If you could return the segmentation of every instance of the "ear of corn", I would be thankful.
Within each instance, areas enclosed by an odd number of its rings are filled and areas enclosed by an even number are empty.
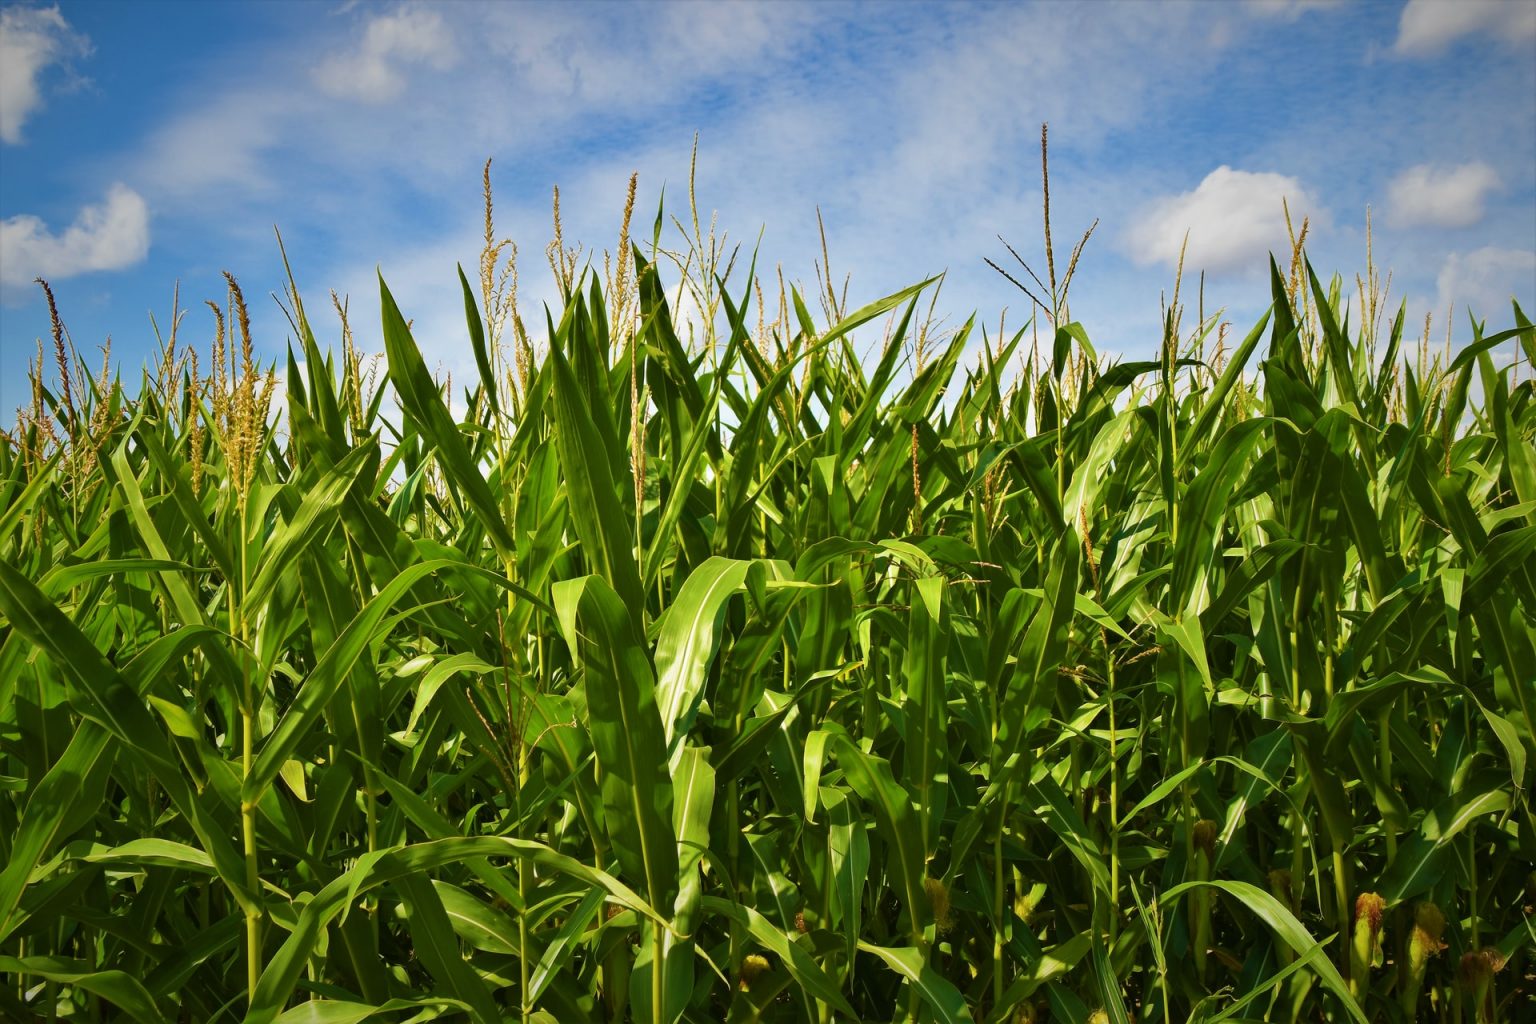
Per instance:
[[[514,250],[494,238],[488,196],[481,289],[460,275],[478,382],[445,396],[381,280],[387,389],[364,368],[341,300],[343,364],[333,368],[292,289],[304,374],[291,356],[281,426],[267,412],[273,372],[256,363],[238,284],[213,312],[214,353],[200,365],[174,346],[137,394],[85,372],[58,325],[59,382],[34,366],[32,399],[0,459],[0,1017],[164,1021],[454,1018],[478,1021],[1183,1021],[1212,1010],[1270,1020],[1511,1019],[1530,971],[1524,896],[1536,829],[1526,794],[1536,721],[1536,412],[1530,376],[1492,362],[1513,341],[1530,360],[1536,337],[1517,306],[1513,331],[1484,332],[1454,360],[1404,354],[1404,318],[1351,325],[1339,282],[1272,265],[1274,309],[1212,364],[1193,359],[1215,321],[1182,338],[1176,299],[1158,361],[1110,365],[1068,315],[1052,257],[1038,320],[1007,338],[968,322],[947,335],[917,314],[927,282],[854,310],[821,267],[822,324],[783,280],[772,304],[692,216],[680,292],[663,290],[660,247],[630,240],[628,212],[606,290],[558,235],[549,252],[566,304],[536,347],[516,311]],[[710,311],[686,341],[682,296]],[[886,340],[866,359],[870,324],[885,317]]]

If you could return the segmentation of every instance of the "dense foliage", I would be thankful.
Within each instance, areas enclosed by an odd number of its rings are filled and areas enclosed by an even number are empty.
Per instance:
[[[460,276],[479,380],[440,387],[381,281],[388,386],[371,378],[347,331],[339,359],[324,355],[297,294],[283,399],[257,364],[234,279],[203,374],[174,341],[134,395],[68,360],[50,387],[38,362],[33,405],[0,453],[0,1018],[264,1023],[455,1018],[476,1021],[1486,1021],[1529,1012],[1536,823],[1526,788],[1536,747],[1536,407],[1531,380],[1491,361],[1497,344],[1536,350],[1526,318],[1444,360],[1404,351],[1402,313],[1385,328],[1305,269],[1273,270],[1274,308],[1239,345],[1217,347],[1214,318],[1184,337],[1170,308],[1159,359],[1111,365],[1095,357],[1085,329],[1043,314],[1017,335],[937,330],[920,316],[926,283],[849,313],[826,288],[821,324],[791,288],[770,325],[750,280],[695,273],[687,291],[724,326],[680,341],[652,245],[626,246],[606,289],[552,248],[566,304],[537,347],[498,289],[491,246],[480,295]]]

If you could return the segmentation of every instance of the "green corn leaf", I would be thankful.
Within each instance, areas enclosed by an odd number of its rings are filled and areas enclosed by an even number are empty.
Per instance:
[[[643,624],[644,599],[635,557],[634,536],[622,511],[622,501],[633,496],[621,493],[606,456],[609,446],[602,438],[571,367],[558,350],[552,350],[550,357],[555,370],[554,387],[556,435],[573,524],[588,563],[620,597],[636,630]]]
[[[307,492],[297,512],[266,544],[254,577],[244,597],[247,608],[258,609],[263,606],[280,579],[291,572],[294,564],[308,548],[321,538],[334,518],[345,495],[354,487],[361,472],[376,462],[377,450],[372,441],[354,449]]]
[[[922,837],[913,826],[911,809],[906,791],[895,782],[889,763],[882,759],[865,753],[843,734],[831,739],[831,748],[854,790],[870,807],[875,817],[878,833],[888,848],[890,860],[888,870],[896,877],[914,936],[920,934],[930,915],[923,880],[926,873]]]
[[[430,997],[422,999],[392,999],[378,1005],[330,999],[305,1002],[287,1011],[276,1019],[276,1024],[357,1024],[382,1015],[393,1015],[405,1010],[417,1011],[412,1020],[429,1020],[456,1010],[468,1012],[473,1009],[468,1004],[440,997]]]
[[[100,726],[128,752],[142,761],[189,820],[235,897],[243,901],[255,898],[244,883],[240,861],[227,837],[194,797],[167,742],[132,687],[73,624],[37,588],[6,563],[0,561],[0,606],[12,627],[43,650],[72,677],[81,714]],[[77,756],[83,761],[90,760],[90,746],[83,746]],[[0,896],[15,900],[9,892],[0,892]]]
[[[473,1017],[482,1024],[497,1024],[503,1018],[488,987],[464,960],[448,915],[438,894],[429,880],[415,872],[395,879],[393,884],[405,902],[409,932],[422,963],[453,995],[473,1008]]]
[[[24,957],[0,956],[0,969],[9,974],[37,978],[74,985],[106,1000],[134,1020],[150,1024],[158,1024],[166,1018],[142,983],[121,970],[94,970],[84,963],[48,957]]]
[[[829,1004],[840,1012],[854,1018],[859,1016],[832,980],[803,946],[792,940],[754,909],[714,897],[705,897],[703,905],[706,913],[733,921],[741,926],[761,947],[775,955],[798,984],[813,997]]]
[[[463,295],[466,321],[471,346],[477,369],[480,375],[483,391],[494,412],[500,414],[500,385],[492,371],[481,315],[472,290],[461,265],[457,269]]]
[[[726,602],[743,588],[750,562],[711,557],[689,575],[677,592],[676,597],[659,623],[655,659],[657,677],[656,701],[668,752],[669,769],[675,774],[681,757],[682,739],[690,731],[709,666],[718,651]]]
[[[528,1000],[531,1005],[537,1005],[557,973],[568,966],[571,953],[604,904],[604,891],[600,888],[592,888],[575,906],[553,938],[546,946],[530,978]]]
[[[554,601],[568,645],[584,667],[592,742],[603,770],[602,793],[609,832],[627,876],[641,881],[653,905],[668,906],[675,896],[677,881],[677,840],[672,828],[672,788],[667,776],[662,727],[657,708],[655,678],[650,659],[633,628],[633,620],[618,595],[601,577],[592,576],[555,585]]]
[[[928,965],[920,949],[911,947],[901,948],[884,947],[861,941],[858,949],[877,956],[915,988],[937,1019],[947,1024],[974,1021],[961,992]]]
[[[487,485],[485,478],[469,455],[411,336],[406,322],[380,274],[379,278],[385,349],[388,357],[390,379],[413,423],[435,448],[444,471],[453,481],[463,498],[479,517],[480,524],[504,556],[514,552],[517,545],[502,517],[502,510]]]
[[[328,883],[305,904],[278,953],[269,960],[251,1000],[251,1006],[245,1019],[248,1024],[271,1024],[288,1001],[299,974],[313,951],[323,928],[344,911],[350,901],[397,879],[477,857],[521,858],[587,885],[605,889],[616,902],[664,926],[666,921],[635,892],[605,872],[599,871],[539,843],[506,837],[455,837],[387,850],[361,859],[353,869]]]
[[[947,712],[948,696],[945,677],[945,588],[943,578],[927,577],[913,583],[908,626],[906,665],[908,731],[904,759],[907,789],[917,810],[920,841],[926,858],[935,852],[938,830],[945,816],[948,781]]]
[[[257,800],[319,720],[329,703],[369,645],[395,603],[408,592],[415,583],[432,573],[449,569],[487,579],[537,605],[544,605],[537,597],[507,581],[496,572],[445,559],[436,559],[418,563],[404,569],[360,610],[321,658],[271,734],[265,740],[242,786],[242,800]]]
[[[1317,944],[1297,918],[1269,893],[1249,883],[1239,881],[1213,880],[1185,882],[1170,888],[1159,897],[1159,903],[1170,904],[1184,893],[1202,887],[1213,888],[1236,899],[1273,931],[1276,937],[1298,955],[1307,955]],[[1369,1024],[1369,1019],[1349,991],[1345,982],[1335,966],[1327,959],[1318,958],[1312,961],[1312,968],[1319,980],[1339,1001],[1350,1018],[1360,1024]]]
[[[1506,811],[1511,807],[1511,793],[1500,788],[1480,788],[1452,794],[1426,814],[1415,833],[1400,847],[1377,887],[1379,894],[1391,904],[1417,896],[1430,888],[1441,876],[1451,840],[1485,816]]]

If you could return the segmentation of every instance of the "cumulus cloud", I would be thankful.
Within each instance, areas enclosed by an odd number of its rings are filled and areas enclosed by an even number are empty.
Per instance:
[[[1394,52],[1407,56],[1423,56],[1437,53],[1462,36],[1482,32],[1513,42],[1525,42],[1536,38],[1536,3],[1522,0],[1410,0],[1402,10]]]
[[[1454,166],[1416,165],[1400,173],[1388,184],[1388,220],[1394,226],[1403,227],[1427,225],[1441,227],[1467,227],[1483,220],[1486,197],[1502,183],[1492,167],[1479,161]]]
[[[367,102],[381,102],[398,96],[407,84],[402,65],[420,64],[443,71],[456,63],[458,52],[450,32],[437,12],[416,8],[408,8],[370,19],[358,47],[352,51],[333,55],[321,63],[315,71],[315,80],[324,91],[335,96]]]
[[[149,217],[146,203],[136,192],[121,184],[113,184],[102,204],[83,207],[72,224],[56,234],[37,216],[23,214],[0,220],[0,283],[9,286],[23,284],[39,276],[55,281],[91,271],[124,269],[143,260],[149,248]]]
[[[1296,178],[1276,173],[1240,171],[1224,165],[1209,174],[1194,191],[1158,198],[1143,208],[1124,237],[1124,250],[1139,266],[1160,263],[1176,265],[1188,231],[1187,266],[1215,273],[1260,267],[1267,253],[1285,250],[1289,245],[1283,203],[1288,203],[1296,227],[1306,215],[1316,227],[1325,223],[1326,213]]]
[[[22,139],[21,131],[25,122],[41,103],[40,75],[50,66],[89,52],[89,41],[71,28],[57,7],[43,8],[17,5],[0,10],[0,139],[9,144],[19,143]]]
[[[1456,320],[1458,324],[1466,324],[1466,310],[1487,321],[1490,325],[1507,323],[1510,317],[1510,299],[1517,298],[1527,310],[1536,295],[1536,251],[1488,246],[1466,253],[1452,253],[1444,263],[1437,278],[1438,308],[1442,311],[1454,303],[1457,309]]]

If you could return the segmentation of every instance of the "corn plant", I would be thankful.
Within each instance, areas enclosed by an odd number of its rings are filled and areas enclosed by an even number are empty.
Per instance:
[[[1536,830],[1527,788],[1536,727],[1536,414],[1531,378],[1492,361],[1512,341],[1536,363],[1536,334],[1517,305],[1512,330],[1477,334],[1453,359],[1406,351],[1404,315],[1353,314],[1340,282],[1271,264],[1273,307],[1235,347],[1213,317],[1185,337],[1174,300],[1155,360],[1112,364],[1097,357],[1051,268],[1037,317],[1013,334],[932,325],[932,280],[850,311],[825,267],[821,321],[780,274],[776,310],[697,222],[683,252],[624,233],[604,284],[558,239],[550,250],[564,302],[531,334],[516,309],[515,251],[494,238],[487,171],[486,247],[479,288],[458,276],[478,378],[456,393],[433,377],[382,278],[382,377],[364,365],[341,300],[341,357],[328,356],[294,286],[283,407],[271,410],[275,367],[258,365],[238,283],[212,309],[213,350],[201,364],[172,328],[162,360],[135,385],[86,372],[55,315],[57,377],[34,365],[32,403],[0,446],[0,1011],[6,1020],[616,1022],[1495,1021],[1530,1013]],[[679,336],[688,297],[715,313]]]

